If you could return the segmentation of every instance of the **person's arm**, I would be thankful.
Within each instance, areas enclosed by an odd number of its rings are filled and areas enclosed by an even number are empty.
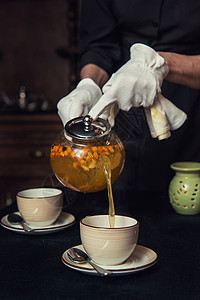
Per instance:
[[[92,79],[101,89],[103,86],[107,81],[109,77],[109,76],[106,71],[101,68],[98,66],[94,64],[88,64],[82,68],[80,74],[81,79],[88,78]]]
[[[195,89],[200,89],[200,55],[190,56],[173,53],[167,52],[158,52],[165,60],[169,68],[169,72],[165,79],[171,82],[188,86]],[[95,83],[101,87],[106,83],[109,77],[106,71],[96,65],[92,64],[88,64],[82,68],[81,73],[81,79],[85,78],[89,78],[93,79]]]
[[[200,55],[190,56],[179,54],[167,52],[158,52],[165,60],[169,68],[169,72],[166,77],[165,79],[171,82],[172,82],[190,87],[196,89],[200,89]]]
[[[108,78],[118,69],[120,63],[121,55],[121,51],[118,28],[115,16],[112,9],[112,1],[108,0],[83,0],[81,7],[80,34],[80,39],[79,66],[81,70],[81,78],[91,78],[101,86],[103,86]],[[104,79],[104,75],[98,67],[105,71],[109,75],[106,75],[106,79]]]

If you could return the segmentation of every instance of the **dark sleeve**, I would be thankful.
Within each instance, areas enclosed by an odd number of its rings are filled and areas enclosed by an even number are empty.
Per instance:
[[[120,49],[118,40],[117,35],[117,29],[116,22],[114,16],[112,12],[112,0],[82,0],[81,16],[80,31],[80,69],[87,64],[93,63],[97,65],[103,69],[110,75],[114,72],[119,62],[120,58]]]

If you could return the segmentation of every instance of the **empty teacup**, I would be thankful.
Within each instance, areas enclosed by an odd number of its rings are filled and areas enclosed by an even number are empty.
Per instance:
[[[62,210],[63,204],[63,194],[61,190],[53,188],[32,188],[34,189],[29,189],[18,192],[16,197],[17,199],[17,203],[18,209],[20,213],[27,223],[32,226],[38,226],[36,227],[47,226],[53,224],[60,214]]]
[[[107,215],[95,215],[93,216],[88,216],[84,218],[80,221],[80,231],[81,241],[83,246],[85,250],[94,261],[99,264],[104,265],[117,265],[123,263],[131,254],[134,250],[136,246],[138,238],[139,228],[139,224],[137,220],[133,218],[127,216],[115,215],[115,227],[110,229],[109,216]]]

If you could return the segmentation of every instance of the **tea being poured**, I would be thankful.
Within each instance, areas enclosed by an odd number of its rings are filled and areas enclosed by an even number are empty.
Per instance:
[[[65,126],[65,128],[56,139],[51,148],[50,159],[51,167],[55,175],[60,182],[67,187],[73,190],[85,193],[95,192],[105,189],[107,186],[109,201],[109,210],[110,222],[114,227],[114,207],[111,184],[116,181],[123,169],[125,160],[125,151],[122,143],[114,131],[112,131],[108,122],[99,118],[94,121],[88,116],[84,117],[79,117],[69,121]]]
[[[101,156],[100,161],[101,167],[103,168],[106,178],[107,188],[108,192],[109,208],[109,218],[110,228],[114,228],[115,222],[115,210],[113,197],[111,181],[111,163],[109,158],[105,156]]]

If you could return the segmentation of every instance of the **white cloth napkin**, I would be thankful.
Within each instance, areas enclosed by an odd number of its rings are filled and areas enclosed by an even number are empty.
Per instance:
[[[161,140],[168,138],[171,136],[171,130],[173,130],[177,129],[182,126],[186,119],[187,119],[187,115],[181,110],[178,108],[171,102],[162,95],[160,94],[159,93],[151,108],[145,108],[145,112],[147,121],[152,137]]]

